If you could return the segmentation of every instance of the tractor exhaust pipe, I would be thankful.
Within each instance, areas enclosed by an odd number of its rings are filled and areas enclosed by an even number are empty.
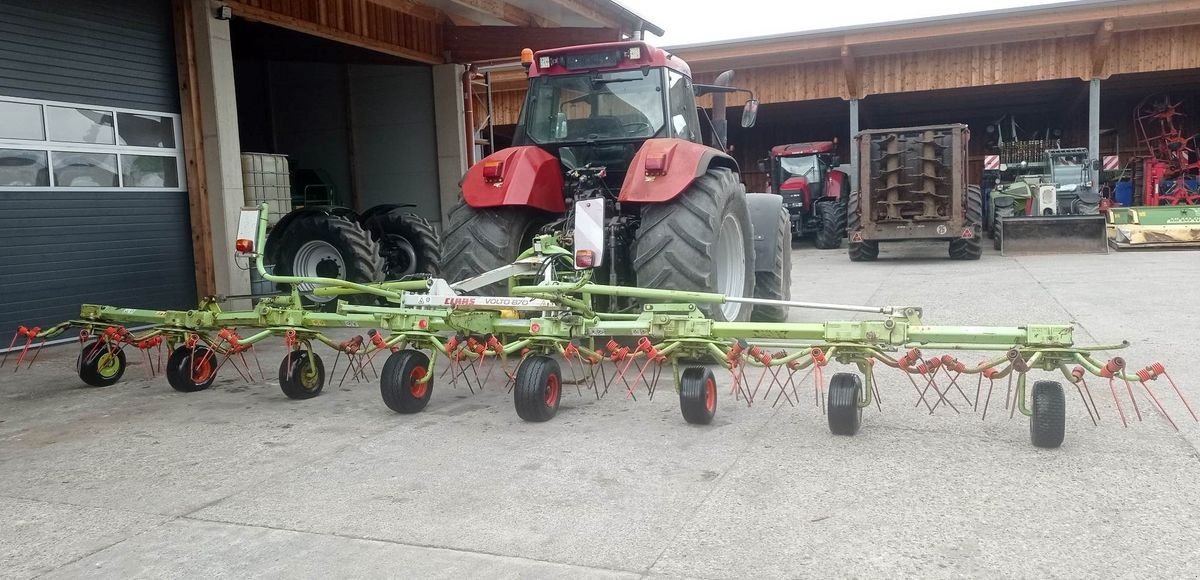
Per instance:
[[[714,92],[712,96],[712,119],[715,141],[723,152],[727,149],[728,128],[727,111],[727,94],[722,92]],[[727,70],[718,75],[713,84],[717,86],[733,87],[734,70]]]

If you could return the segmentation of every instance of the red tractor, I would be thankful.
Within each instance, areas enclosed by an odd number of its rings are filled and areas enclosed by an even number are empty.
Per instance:
[[[789,220],[777,196],[745,193],[736,161],[725,153],[725,95],[740,90],[728,86],[729,72],[712,85],[693,85],[689,67],[681,59],[639,40],[543,50],[523,55],[529,78],[528,91],[514,136],[514,146],[487,156],[468,170],[462,182],[462,200],[451,213],[444,239],[443,276],[461,281],[512,263],[538,233],[569,232],[576,202],[595,199],[604,202],[604,262],[593,271],[596,282],[656,289],[715,292],[734,297],[785,300],[790,297]],[[704,308],[716,320],[746,320],[752,316],[748,305],[729,303]],[[598,304],[606,312],[638,312],[641,306],[633,299],[618,298]],[[754,305],[755,320],[784,320],[785,307]],[[697,108],[696,96],[714,94],[713,119]],[[758,108],[753,97],[743,109],[742,126],[752,126]],[[498,283],[480,290],[491,295],[504,292],[504,288]]]
[[[775,146],[770,151],[770,157],[764,168],[769,174],[771,192],[780,196],[790,215],[792,233],[796,238],[813,234],[815,247],[822,249],[836,249],[840,247],[847,230],[847,201],[851,189],[848,175],[837,168],[836,142],[822,141]]]

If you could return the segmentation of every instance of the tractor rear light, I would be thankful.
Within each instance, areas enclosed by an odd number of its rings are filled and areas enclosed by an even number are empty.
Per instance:
[[[244,254],[252,254],[254,249],[253,246],[253,240],[247,239],[237,239],[235,243],[235,249],[237,253]]]
[[[503,161],[485,161],[483,168],[483,177],[490,182],[497,182],[502,180],[503,176]]]
[[[584,249],[575,251],[575,264],[576,268],[590,268],[594,266],[594,260],[595,256],[593,251]]]
[[[647,176],[666,175],[667,162],[665,154],[660,156],[648,157],[645,162],[645,172]]]

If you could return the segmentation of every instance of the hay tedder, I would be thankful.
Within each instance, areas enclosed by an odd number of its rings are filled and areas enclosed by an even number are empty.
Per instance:
[[[630,400],[655,397],[661,383],[673,385],[686,423],[709,424],[716,414],[719,390],[715,370],[730,372],[722,387],[743,405],[813,402],[825,412],[832,433],[851,436],[859,430],[863,409],[882,406],[880,371],[888,368],[901,374],[904,391],[911,385],[915,406],[933,412],[979,412],[986,418],[997,381],[1005,388],[1005,411],[1028,416],[1033,445],[1057,448],[1065,437],[1066,395],[1061,380],[1029,380],[1031,371],[1058,373],[1073,387],[1093,424],[1101,419],[1087,379],[1106,381],[1122,423],[1154,411],[1175,426],[1152,383],[1163,377],[1195,420],[1183,393],[1160,363],[1131,371],[1120,357],[1102,360],[1096,354],[1127,345],[1077,346],[1071,325],[1036,324],[1012,327],[927,326],[920,308],[859,306],[774,301],[774,306],[831,310],[873,315],[871,319],[804,323],[719,322],[702,314],[702,307],[736,301],[754,306],[766,300],[707,293],[593,284],[593,269],[604,262],[603,203],[595,198],[576,201],[566,227],[537,237],[515,262],[454,284],[436,277],[369,284],[327,278],[276,276],[266,272],[260,252],[267,230],[267,206],[243,210],[236,248],[268,281],[291,286],[290,294],[265,298],[251,310],[224,311],[211,299],[187,311],[159,311],[95,305],[82,305],[80,317],[45,329],[21,328],[24,345],[9,345],[18,370],[31,364],[40,342],[79,328],[78,376],[96,388],[116,384],[127,370],[127,352],[141,351],[147,374],[163,371],[174,390],[189,392],[209,389],[221,368],[232,367],[247,380],[253,380],[254,345],[281,339],[287,350],[278,367],[279,386],[290,399],[317,397],[342,358],[346,361],[341,380],[377,374],[384,404],[398,413],[416,413],[427,407],[438,380],[474,391],[504,383],[522,420],[537,422],[553,419],[568,386],[582,396],[600,398],[609,392]],[[637,312],[615,314],[597,310],[598,297],[624,297],[641,304]],[[301,298],[304,291],[338,298],[336,312],[319,312]],[[926,355],[932,350],[992,352],[994,356],[969,364],[952,355]],[[502,296],[480,296],[472,291],[500,282],[508,289]],[[315,347],[322,342],[337,353],[330,372]],[[366,334],[341,341],[327,334],[332,329],[366,330]],[[824,379],[831,362],[858,372],[838,372]]]

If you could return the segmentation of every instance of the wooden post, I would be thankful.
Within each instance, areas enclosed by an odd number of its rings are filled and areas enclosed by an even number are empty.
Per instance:
[[[197,294],[201,297],[216,295],[211,225],[209,215],[207,185],[201,125],[199,96],[195,88],[198,77],[196,61],[191,2],[187,0],[173,0],[173,14],[178,85],[180,98],[183,149],[185,158],[185,175],[189,201],[189,209]]]

